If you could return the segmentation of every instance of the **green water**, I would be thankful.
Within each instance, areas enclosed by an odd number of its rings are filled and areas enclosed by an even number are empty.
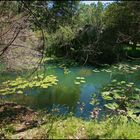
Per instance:
[[[117,67],[112,66],[112,67],[105,68],[99,69],[94,69],[96,68],[90,66],[72,67],[69,68],[69,73],[65,75],[64,69],[59,67],[55,65],[47,65],[45,66],[45,70],[43,70],[39,73],[43,73],[46,75],[56,75],[58,80],[59,80],[58,85],[44,89],[39,88],[39,89],[35,88],[26,90],[24,94],[18,95],[17,94],[11,95],[6,96],[6,100],[10,101],[14,101],[20,104],[28,106],[35,109],[43,110],[47,110],[49,111],[56,107],[58,107],[60,112],[62,113],[73,112],[75,116],[87,118],[90,116],[90,112],[93,110],[94,106],[90,104],[91,98],[93,94],[99,94],[100,104],[101,109],[103,107],[103,103],[101,98],[99,92],[102,86],[106,85],[114,79],[117,79],[118,81],[122,81],[122,80],[134,82],[139,88],[140,86],[140,69],[139,67],[135,68],[137,66],[139,66],[140,62],[131,63],[133,62],[129,63],[129,67],[130,71],[120,69]],[[6,73],[0,73],[1,78],[1,82],[10,79],[14,79],[17,74],[17,73],[10,72],[8,73],[4,72]],[[84,83],[78,84],[80,85],[75,84],[76,77],[84,77],[85,79],[85,83]]]

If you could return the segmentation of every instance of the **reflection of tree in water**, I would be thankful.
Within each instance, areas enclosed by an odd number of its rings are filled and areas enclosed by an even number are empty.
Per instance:
[[[71,87],[59,86],[55,88],[48,89],[48,93],[46,95],[45,93],[46,99],[46,103],[49,105],[57,104],[61,105],[65,105],[69,107],[70,108],[76,108],[77,101],[79,100],[80,96],[80,88],[76,87]],[[43,93],[42,94],[43,96]]]
[[[79,71],[78,76],[90,76],[92,74],[92,70],[91,69],[83,68]]]
[[[20,104],[24,104],[31,107],[40,109],[42,108],[53,107],[53,104],[62,106],[66,106],[69,107],[70,110],[74,109],[73,111],[75,110],[78,101],[80,97],[80,88],[76,87],[66,87],[58,86],[60,87],[55,87],[48,89],[37,89],[39,90],[34,89],[27,92],[30,94],[26,95],[12,95],[9,99],[16,102]]]

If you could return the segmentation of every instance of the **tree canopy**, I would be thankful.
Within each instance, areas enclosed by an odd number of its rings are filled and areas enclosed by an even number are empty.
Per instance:
[[[106,61],[108,63],[110,63],[108,57],[112,57],[112,61],[117,61],[124,55],[122,50],[123,49],[122,45],[128,45],[134,49],[139,46],[140,34],[140,10],[138,1],[115,1],[108,5],[106,5],[99,1],[95,4],[94,2],[89,5],[84,4],[79,1],[27,1],[23,1],[14,1],[9,5],[7,1],[2,1],[0,6],[2,10],[1,16],[8,15],[9,19],[14,17],[11,15],[20,15],[24,14],[29,16],[30,28],[35,32],[39,32],[42,28],[44,31],[44,39],[47,41],[45,46],[46,50],[46,54],[49,54],[51,49],[51,54],[62,56],[66,56],[71,58],[74,56],[80,57],[77,60],[84,62],[90,62],[90,63]],[[6,26],[1,23],[1,30],[4,30],[3,26]]]

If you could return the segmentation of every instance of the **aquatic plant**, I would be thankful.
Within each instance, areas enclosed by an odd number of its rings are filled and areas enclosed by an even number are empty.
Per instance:
[[[86,82],[84,77],[76,77],[76,80],[74,82],[75,84],[80,85],[81,83],[85,83]]]
[[[117,114],[120,114],[125,115],[129,118],[131,118],[135,120],[140,122],[140,117],[137,117],[138,114],[140,114],[140,109],[139,111],[140,105],[140,89],[133,84],[135,83],[123,81],[118,82],[118,81],[114,79],[111,83],[106,86],[104,86],[101,93],[102,97],[105,102],[105,108],[106,108]]]
[[[5,82],[3,82],[0,86],[0,95],[12,94],[14,93],[23,94],[23,91],[28,88],[35,88],[33,87],[42,88],[47,88],[51,86],[57,85],[58,79],[57,81],[57,77],[53,75],[43,76],[43,74],[36,76],[31,79],[28,79],[28,80],[24,78],[20,77],[19,77],[14,80],[9,80]]]
[[[115,70],[119,71],[123,73],[133,73],[138,70],[140,69],[140,66],[138,65],[132,65],[132,66],[128,64],[123,63],[125,64],[122,63],[112,66],[113,68],[113,70]]]
[[[64,74],[69,74],[71,72],[68,68],[64,67]]]

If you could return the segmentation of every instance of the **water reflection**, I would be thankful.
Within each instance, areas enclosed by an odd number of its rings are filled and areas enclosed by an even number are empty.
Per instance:
[[[72,109],[76,109],[77,103],[77,102],[80,98],[80,87],[76,87],[76,86],[72,88],[67,87],[63,86],[57,86],[52,88],[46,89],[37,89],[27,90],[26,89],[25,94],[16,95],[18,94],[10,95],[8,98],[9,101],[13,101],[18,103],[21,104],[27,105],[33,108],[38,109],[42,109],[47,107],[52,108],[54,104],[58,105],[62,105],[68,106],[71,111],[75,111]]]

